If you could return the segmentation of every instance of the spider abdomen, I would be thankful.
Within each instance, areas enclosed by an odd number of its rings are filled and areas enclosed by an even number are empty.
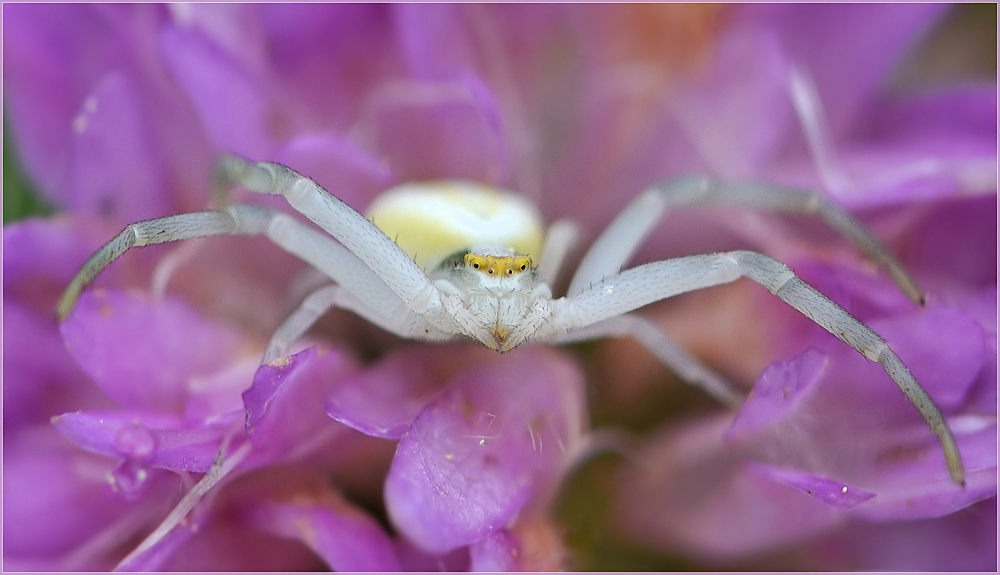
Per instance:
[[[425,271],[432,270],[449,255],[479,245],[488,245],[506,249],[521,256],[536,256],[540,253],[544,231],[541,215],[532,203],[513,193],[482,184],[466,181],[435,181],[404,184],[391,189],[377,198],[368,208],[366,215],[372,222],[391,238]],[[522,262],[518,261],[511,270],[519,271]]]

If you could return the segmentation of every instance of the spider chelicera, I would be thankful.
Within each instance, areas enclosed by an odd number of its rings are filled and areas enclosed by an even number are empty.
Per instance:
[[[921,293],[903,267],[859,221],[818,194],[763,184],[726,182],[702,177],[680,177],[656,184],[637,196],[595,241],[575,273],[564,296],[554,298],[550,286],[577,236],[573,224],[560,220],[543,233],[537,210],[521,197],[469,182],[437,182],[399,186],[377,199],[368,213],[379,227],[309,179],[284,166],[225,155],[217,164],[213,185],[218,196],[237,186],[254,192],[284,196],[291,206],[327,232],[328,236],[285,213],[258,205],[235,203],[220,209],[169,216],[131,224],[90,258],[73,279],[57,306],[60,321],[70,314],[83,288],[106,266],[132,247],[219,235],[265,235],[278,246],[315,267],[335,282],[312,292],[275,333],[262,361],[275,361],[326,312],[334,307],[344,308],[401,337],[432,342],[471,338],[504,353],[523,343],[569,343],[611,336],[631,335],[686,381],[698,385],[726,405],[737,406],[743,397],[722,378],[676,345],[651,321],[629,312],[667,297],[748,277],[871,360],[879,362],[939,437],[952,481],[964,486],[964,468],[953,435],[936,405],[889,346],[878,334],[796,276],[786,265],[761,253],[740,251],[688,256],[650,263],[620,271],[669,207],[717,203],[819,216],[854,243],[870,258],[889,273],[910,299],[922,304]]]

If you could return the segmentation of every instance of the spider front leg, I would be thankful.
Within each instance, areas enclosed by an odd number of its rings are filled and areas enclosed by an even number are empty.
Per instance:
[[[676,177],[652,186],[640,194],[621,212],[595,241],[578,268],[567,293],[570,297],[580,293],[589,285],[621,270],[669,208],[706,204],[725,205],[796,214],[818,216],[832,228],[850,240],[869,258],[889,274],[909,299],[923,306],[924,298],[916,283],[904,267],[858,219],[834,204],[821,194],[797,189],[750,182],[733,182],[702,177]]]
[[[263,356],[262,363],[268,363],[286,354],[291,346],[299,339],[323,316],[332,309],[338,308],[353,312],[367,321],[386,331],[405,338],[443,341],[451,338],[452,334],[441,332],[425,321],[423,316],[408,310],[403,306],[399,309],[388,308],[367,303],[354,295],[342,286],[334,284],[327,284],[309,293],[295,311],[289,315],[272,336]],[[401,300],[395,299],[401,304]]]
[[[425,274],[400,247],[368,220],[311,180],[285,166],[267,162],[255,163],[227,154],[218,161],[215,173],[215,189],[237,185],[253,192],[284,196],[291,206],[332,235],[401,298],[408,308],[418,313],[431,312],[441,308],[440,296]]]
[[[57,305],[57,314],[61,322],[70,314],[82,290],[105,267],[131,248],[197,238],[222,235],[264,235],[281,248],[308,263],[354,294],[363,305],[386,314],[399,314],[407,311],[404,302],[373,272],[354,255],[334,240],[283,213],[265,207],[246,204],[234,204],[219,210],[176,215],[131,224],[90,258],[72,280]]]
[[[951,479],[958,485],[964,485],[965,471],[953,434],[937,406],[898,357],[881,337],[838,305],[801,280],[784,264],[763,254],[746,251],[690,256],[646,264],[603,279],[577,295],[555,300],[547,337],[554,338],[566,333],[567,338],[575,331],[621,315],[659,300],[690,291],[732,282],[744,276],[765,287],[772,293],[871,360],[879,362],[901,390],[921,414],[941,443]]]
[[[87,261],[73,278],[58,302],[56,310],[59,321],[64,321],[73,309],[82,291],[104,268],[131,248],[163,243],[220,235],[257,235],[265,232],[269,218],[266,212],[251,206],[237,204],[222,210],[197,212],[143,221],[131,224],[106,244]]]

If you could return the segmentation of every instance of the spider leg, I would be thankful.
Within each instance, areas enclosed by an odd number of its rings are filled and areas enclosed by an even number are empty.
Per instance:
[[[64,321],[74,307],[82,289],[95,278],[99,272],[133,246],[142,246],[219,235],[239,235],[260,233],[262,221],[249,212],[245,213],[238,209],[227,208],[226,210],[196,212],[132,223],[101,248],[84,264],[71,281],[57,304],[57,316],[60,321]]]
[[[612,222],[597,239],[582,261],[566,295],[574,296],[602,278],[619,273],[668,208],[704,204],[727,205],[779,212],[818,216],[832,228],[850,240],[869,258],[889,274],[909,299],[923,306],[923,295],[913,279],[903,266],[861,222],[819,193],[767,184],[744,182],[733,182],[692,176],[672,178],[648,188],[633,200]]]
[[[258,193],[284,196],[290,205],[333,236],[381,279],[397,295],[403,300],[408,308],[420,313],[440,309],[440,298],[437,291],[420,268],[387,236],[368,220],[311,180],[284,166],[268,162],[254,163],[232,155],[224,155],[217,164],[214,177],[216,189],[236,185]]]
[[[400,309],[390,309],[367,305],[342,286],[335,284],[327,284],[310,293],[274,333],[262,359],[262,363],[268,363],[286,354],[293,343],[303,336],[322,316],[335,307],[354,312],[369,322],[391,333],[404,337],[415,339],[443,340],[450,339],[450,335],[441,333],[430,327],[421,315],[406,309],[398,299]]]
[[[223,209],[183,214],[139,222],[130,225],[106,244],[85,263],[70,283],[57,305],[57,314],[61,322],[70,314],[83,288],[105,267],[132,247],[171,242],[220,235],[265,235],[280,247],[304,260],[360,297],[368,306],[390,312],[405,308],[403,302],[368,268],[355,256],[334,240],[283,213],[260,206],[245,204],[233,204]]]
[[[553,337],[550,342],[556,344],[563,344],[609,337],[621,337],[632,336],[669,368],[677,374],[686,382],[701,388],[707,393],[721,403],[734,410],[740,406],[745,398],[745,393],[732,385],[729,381],[691,355],[668,336],[653,322],[641,316],[630,314],[626,314],[607,319],[584,327],[572,329],[564,334]]]
[[[577,242],[579,235],[579,228],[575,223],[569,220],[558,220],[548,227],[544,242],[544,246],[538,267],[539,278],[547,285],[553,286],[562,268],[566,258]]]
[[[964,486],[964,467],[952,433],[937,406],[898,357],[881,337],[838,305],[800,279],[784,264],[763,254],[747,251],[734,251],[724,253],[690,256],[646,264],[600,280],[574,297],[562,298],[553,302],[553,315],[545,334],[551,339],[559,333],[591,325],[649,304],[681,293],[732,282],[744,276],[765,287],[772,293],[871,360],[879,362],[904,394],[911,401],[940,440],[952,481]]]

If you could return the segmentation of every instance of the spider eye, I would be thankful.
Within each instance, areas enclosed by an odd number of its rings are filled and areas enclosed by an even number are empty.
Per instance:
[[[472,264],[475,269],[479,269],[480,268],[480,264],[477,262]]]
[[[489,268],[488,270],[488,274],[491,275],[495,274],[494,273],[494,269],[493,268]]]
[[[513,275],[513,269],[508,268],[507,271],[507,275]]]
[[[520,270],[522,271],[526,270],[527,265],[523,264],[520,266]]]

